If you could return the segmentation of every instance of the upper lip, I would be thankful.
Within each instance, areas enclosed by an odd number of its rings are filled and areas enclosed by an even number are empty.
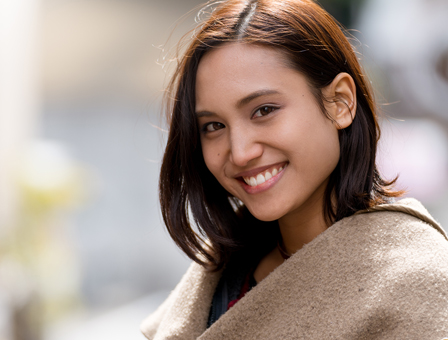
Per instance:
[[[270,168],[278,165],[280,167],[287,163],[286,161],[282,161],[284,162],[274,163],[269,165],[263,166],[249,170],[238,173],[235,176],[234,174],[234,178],[245,177],[253,177],[258,174]]]

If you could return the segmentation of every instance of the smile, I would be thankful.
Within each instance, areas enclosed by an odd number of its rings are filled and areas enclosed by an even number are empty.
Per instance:
[[[245,176],[242,177],[245,183],[251,187],[255,187],[264,183],[272,178],[276,176],[286,168],[286,164],[282,165],[276,165],[266,170],[261,172],[256,175],[252,176],[249,177]]]

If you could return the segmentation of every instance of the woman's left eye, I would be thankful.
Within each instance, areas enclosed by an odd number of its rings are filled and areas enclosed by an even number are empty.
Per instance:
[[[277,109],[276,107],[268,106],[263,106],[256,110],[254,114],[253,113],[253,117],[261,117],[265,116],[269,114]]]

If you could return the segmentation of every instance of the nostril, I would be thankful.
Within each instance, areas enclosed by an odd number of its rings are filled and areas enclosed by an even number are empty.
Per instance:
[[[236,165],[240,167],[244,167],[248,165],[252,161],[260,157],[263,153],[263,147],[261,144],[252,142],[247,140],[241,140],[241,138],[237,141],[233,141],[230,151],[230,160]]]

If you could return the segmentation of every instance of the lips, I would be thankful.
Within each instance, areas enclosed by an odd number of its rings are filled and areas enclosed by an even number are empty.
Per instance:
[[[289,163],[285,162],[275,164],[266,166],[239,173],[235,177],[242,185],[245,191],[252,194],[264,191],[268,189],[278,181],[282,176],[285,169]]]
[[[286,164],[282,165],[276,165],[272,167],[253,176],[242,176],[244,182],[252,187],[255,187],[259,185],[264,183],[282,171],[283,171],[286,166]]]

